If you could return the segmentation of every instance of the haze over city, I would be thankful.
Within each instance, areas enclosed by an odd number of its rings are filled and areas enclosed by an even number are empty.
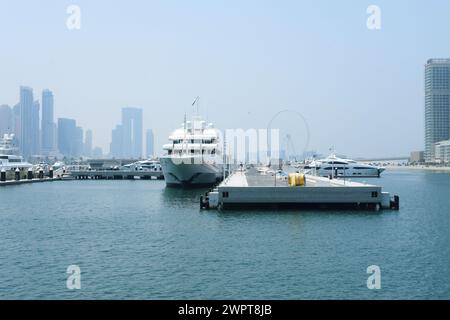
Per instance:
[[[450,300],[450,40],[450,0],[387,0],[133,0],[129,1],[83,0],[0,1],[0,301],[17,300],[59,300],[87,301],[91,307],[94,300],[141,300],[150,305],[145,310],[179,319],[254,318],[287,319],[304,313],[309,301],[317,314],[317,303],[332,301],[331,312],[342,299],[352,313],[348,300],[403,301],[434,300]]]
[[[369,30],[366,25],[368,15],[366,9],[374,1],[361,1],[358,5],[342,6],[344,2],[254,1],[189,1],[136,1],[132,3],[112,3],[105,1],[45,1],[33,3],[24,1],[0,2],[0,27],[2,74],[0,81],[0,104],[14,105],[19,102],[19,86],[32,86],[38,99],[43,89],[51,89],[54,95],[55,118],[73,118],[84,128],[93,130],[94,143],[108,153],[112,130],[120,121],[122,107],[143,108],[143,127],[154,129],[156,153],[161,153],[161,147],[172,130],[180,126],[185,112],[192,113],[191,103],[198,94],[201,98],[200,109],[218,128],[264,128],[275,113],[283,109],[293,109],[307,118],[311,136],[309,148],[325,154],[332,145],[340,153],[355,157],[407,156],[413,150],[424,150],[424,66],[428,58],[450,57],[450,42],[444,40],[450,27],[450,3],[439,2],[415,4],[405,1],[375,1],[381,9],[381,30]],[[305,131],[300,119],[284,114],[274,123],[273,127],[288,127],[298,150],[303,147]],[[66,27],[67,7],[73,3],[81,8],[81,30],[70,30]]]

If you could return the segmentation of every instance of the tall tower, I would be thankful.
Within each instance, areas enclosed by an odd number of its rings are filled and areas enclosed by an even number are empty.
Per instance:
[[[43,153],[47,154],[53,151],[54,146],[55,142],[54,121],[54,102],[53,93],[47,89],[42,92],[42,112],[41,131],[42,135],[41,140],[41,148]]]
[[[85,133],[84,148],[84,155],[88,157],[90,157],[92,156],[93,144],[93,139],[92,130],[88,129]]]
[[[8,106],[10,105],[0,105],[0,138],[6,133],[12,133],[13,131],[13,110]]]
[[[110,156],[114,158],[123,158],[123,129],[122,125],[116,125],[116,126],[112,131],[111,137],[110,152]]]
[[[32,155],[36,155],[40,154],[41,151],[40,146],[40,138],[41,140],[40,131],[40,104],[38,100],[35,100],[32,107],[31,124],[31,132],[32,136],[31,153]]]
[[[84,144],[83,140],[84,134],[83,128],[79,126],[77,126],[75,132],[75,148],[74,157],[78,157],[77,158],[82,156],[84,152]]]
[[[434,162],[434,143],[441,141],[450,139],[450,59],[430,59],[425,66],[425,155],[425,162]]]
[[[21,131],[20,138],[20,151],[22,155],[25,159],[29,158],[33,152],[33,144],[34,140],[33,133],[33,91],[31,87],[20,86],[20,127]]]
[[[123,152],[123,157],[128,158],[142,158],[143,142],[143,130],[142,109],[136,108],[123,108],[122,111]]]
[[[154,137],[152,129],[148,129],[146,132],[146,157],[153,158],[154,156]]]
[[[76,154],[77,130],[76,121],[72,119],[58,118],[58,149],[61,154],[65,157],[72,158],[77,156]]]

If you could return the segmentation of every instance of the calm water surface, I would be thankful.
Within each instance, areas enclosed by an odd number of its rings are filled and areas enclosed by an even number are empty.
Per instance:
[[[67,181],[6,187],[0,188],[0,298],[61,299],[93,299],[97,298],[134,299],[210,298],[215,299],[300,299],[308,298],[367,299],[385,299],[450,298],[450,173],[392,171],[373,181],[384,186],[386,190],[400,195],[401,210],[377,213],[361,211],[241,211],[223,212],[199,210],[198,197],[202,190],[187,191],[164,188],[164,181]],[[66,268],[73,263],[81,267],[81,290],[67,290],[66,285]],[[374,264],[381,267],[382,290],[368,290],[366,268]]]

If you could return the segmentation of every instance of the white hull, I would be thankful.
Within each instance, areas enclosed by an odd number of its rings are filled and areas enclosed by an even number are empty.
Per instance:
[[[193,187],[200,186],[214,185],[217,181],[221,179],[222,173],[222,166],[212,162],[207,163],[203,161],[199,157],[185,156],[177,156],[173,157],[169,156],[164,156],[160,160],[167,187],[168,186]]]
[[[337,170],[337,176],[340,177],[379,177],[381,173],[385,170],[381,168],[369,168],[367,169],[348,169],[344,170],[340,169]],[[335,168],[334,172],[331,170],[326,170],[321,168],[317,170],[317,175],[320,176],[327,177],[331,175],[332,173],[335,177],[336,175],[336,170]],[[310,169],[313,174],[314,174],[314,169]]]
[[[385,168],[357,162],[353,160],[339,158],[332,154],[327,158],[313,161],[305,166],[306,172],[315,175],[327,177],[331,176],[338,177],[380,177],[381,173],[385,170]]]

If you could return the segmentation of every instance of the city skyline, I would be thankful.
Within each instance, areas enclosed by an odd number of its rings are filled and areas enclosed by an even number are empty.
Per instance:
[[[19,153],[25,158],[36,157],[55,157],[59,158],[100,157],[139,158],[146,157],[145,152],[150,152],[154,157],[153,136],[153,129],[146,129],[146,144],[144,153],[144,135],[142,117],[143,113],[141,108],[126,107],[121,108],[122,122],[117,127],[120,131],[120,136],[114,142],[114,129],[110,145],[119,142],[118,148],[109,150],[105,155],[102,148],[94,145],[93,136],[93,131],[89,129],[84,130],[75,119],[64,117],[54,118],[55,107],[54,100],[54,93],[49,89],[42,89],[42,100],[34,100],[34,91],[32,87],[26,86],[19,86],[19,102],[11,108],[8,104],[0,104],[0,137],[4,134],[14,134]]]
[[[67,16],[65,4],[47,6],[28,2],[25,9],[14,2],[0,13],[0,34],[9,48],[1,53],[4,77],[0,81],[0,103],[12,106],[16,103],[16,87],[25,84],[34,88],[52,88],[59,104],[54,116],[77,119],[80,126],[92,129],[97,145],[108,151],[114,125],[120,121],[122,106],[137,106],[142,107],[144,127],[150,127],[155,131],[155,149],[159,153],[172,130],[178,127],[194,96],[201,95],[201,111],[220,128],[265,128],[272,115],[286,107],[300,112],[308,121],[311,135],[310,148],[324,154],[333,145],[339,153],[355,157],[398,156],[408,155],[411,150],[423,150],[424,120],[423,66],[428,59],[450,56],[450,42],[434,40],[426,35],[444,36],[450,25],[444,13],[450,11],[450,4],[441,2],[421,3],[379,1],[382,22],[380,30],[370,30],[366,27],[368,2],[353,6],[341,6],[337,3],[320,1],[316,3],[286,1],[281,7],[274,2],[252,3],[231,2],[226,5],[201,1],[187,4],[180,2],[175,6],[162,2],[138,2],[134,7],[123,3],[111,5],[101,1],[94,3],[82,0],[77,2],[82,12],[81,29],[68,31],[65,22]],[[304,131],[290,133],[297,149],[301,150]],[[292,127],[296,124],[286,116],[275,125]],[[20,25],[12,16],[24,16]],[[26,36],[30,41],[15,41]],[[33,50],[38,44],[43,50]]]
[[[86,138],[84,138],[84,129],[76,124],[76,120],[65,118],[58,118],[55,122],[54,113],[54,96],[52,91],[48,89],[42,90],[42,100],[34,100],[34,89],[28,86],[19,86],[19,102],[12,107],[6,104],[0,105],[0,135],[7,134],[14,134],[15,145],[18,149],[19,154],[26,159],[33,157],[66,157],[75,158],[83,156],[90,156],[93,151],[98,155],[102,156],[99,147],[92,147],[93,139],[92,130],[86,130]]]

